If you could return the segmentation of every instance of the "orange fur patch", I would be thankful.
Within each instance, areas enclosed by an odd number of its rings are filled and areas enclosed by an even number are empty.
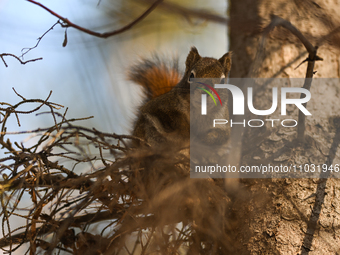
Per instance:
[[[180,76],[178,72],[174,70],[170,70],[164,66],[155,66],[151,68],[145,73],[145,77],[147,77],[149,90],[150,88],[153,93],[152,94],[152,98],[154,98],[166,93],[170,91],[173,87],[177,85],[180,80]]]

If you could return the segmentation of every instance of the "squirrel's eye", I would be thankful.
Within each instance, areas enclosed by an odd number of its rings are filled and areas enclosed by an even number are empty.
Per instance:
[[[191,79],[195,78],[195,73],[192,71],[191,73],[188,81],[190,82],[190,78]]]

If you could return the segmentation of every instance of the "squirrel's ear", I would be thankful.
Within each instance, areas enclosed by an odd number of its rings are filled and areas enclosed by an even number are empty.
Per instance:
[[[196,62],[200,59],[201,59],[201,56],[199,54],[197,49],[195,48],[197,47],[192,47],[187,57],[186,62],[186,68],[187,70],[191,70],[191,69]]]
[[[225,75],[229,75],[228,74],[231,68],[232,59],[231,61],[232,52],[229,52],[225,54],[218,60],[220,62],[223,67],[223,68]]]

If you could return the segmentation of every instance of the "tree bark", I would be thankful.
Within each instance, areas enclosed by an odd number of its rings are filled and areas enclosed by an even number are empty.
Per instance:
[[[319,179],[306,178],[294,179],[290,178],[264,179],[242,179],[239,195],[234,198],[236,226],[234,236],[239,244],[238,248],[239,254],[338,254],[340,250],[340,201],[340,181],[336,178],[330,178],[326,175]],[[295,69],[308,55],[301,42],[287,30],[279,26],[268,34],[263,52],[259,52],[259,45],[261,41],[263,28],[269,24],[273,14],[289,21],[315,46],[319,46],[317,54],[324,59],[315,63],[315,78],[339,78],[340,54],[339,34],[326,36],[340,24],[340,4],[335,1],[307,0],[303,1],[285,0],[230,0],[230,49],[233,53],[232,78],[258,77],[271,78],[305,78],[307,62]],[[298,143],[296,129],[288,131],[282,127],[246,130],[243,135],[241,164],[293,164],[340,164],[340,156],[338,148],[340,139],[339,120],[339,83],[319,82],[311,87],[312,98],[306,107],[313,113],[306,120],[305,143]],[[259,87],[254,100],[257,109],[268,109],[268,97],[271,104],[271,87]],[[296,108],[290,115],[297,116],[298,112]]]

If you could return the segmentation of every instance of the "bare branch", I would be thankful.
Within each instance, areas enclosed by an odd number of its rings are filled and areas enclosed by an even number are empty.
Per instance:
[[[38,60],[42,60],[44,58],[40,58],[32,59],[26,61],[22,61],[20,58],[13,54],[7,53],[2,53],[1,55],[0,53],[0,58],[1,58],[5,66],[8,67],[8,66],[5,60],[4,59],[5,56],[9,56],[13,57],[19,61],[20,63],[24,65],[25,64],[30,63],[28,62],[33,62]]]
[[[60,21],[57,21],[55,24],[46,31],[44,32],[42,36],[39,37],[37,42],[35,46],[28,48],[24,48],[20,51],[22,51],[22,55],[19,57],[21,58],[30,51],[38,47],[39,44],[45,35],[52,30],[53,30],[53,29],[57,24],[61,24]]]
[[[27,0],[27,1],[39,6],[51,14],[59,19],[64,22],[62,25],[64,27],[72,27],[83,32],[91,35],[94,36],[102,38],[107,38],[124,32],[130,29],[141,21],[151,13],[163,0],[158,0],[153,3],[146,11],[137,18],[130,23],[123,27],[119,29],[113,31],[101,33],[90,30],[86,28],[80,26],[70,21],[66,18],[58,14],[52,10],[48,8],[42,4],[37,2],[33,0]]]
[[[285,28],[298,38],[307,50],[309,54],[308,58],[303,62],[308,61],[308,65],[307,67],[305,81],[303,87],[309,91],[311,86],[312,80],[314,73],[314,67],[315,61],[323,60],[321,57],[317,56],[317,52],[318,46],[314,47],[300,31],[288,21],[279,17],[275,15],[272,15],[272,20],[270,24],[264,29],[263,34],[258,53],[256,54],[261,55],[264,48],[266,38],[270,31],[272,31],[276,26],[281,26]],[[305,123],[305,116],[300,110],[299,114],[298,125],[298,131],[297,136],[299,141],[302,142],[304,141]],[[303,103],[304,107],[306,107],[307,103]]]

